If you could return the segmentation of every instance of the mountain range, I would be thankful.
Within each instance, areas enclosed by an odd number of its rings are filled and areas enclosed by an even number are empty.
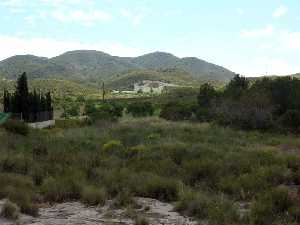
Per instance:
[[[194,57],[180,58],[168,53],[160,52],[156,52],[137,57],[124,57],[112,56],[103,52],[91,50],[78,50],[68,52],[53,58],[38,57],[31,55],[19,55],[11,57],[0,62],[0,77],[7,79],[16,79],[19,74],[26,72],[29,79],[61,79],[92,83],[103,81],[107,81],[113,86],[121,86],[128,85],[128,81],[132,82],[144,79],[163,80],[169,82],[184,84],[193,84],[196,82],[210,81],[225,82],[231,79],[235,75],[230,70]]]

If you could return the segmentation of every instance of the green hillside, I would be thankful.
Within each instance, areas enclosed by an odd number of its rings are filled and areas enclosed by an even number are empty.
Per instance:
[[[118,75],[126,73],[127,71],[138,70],[138,71],[145,70],[145,72],[169,69],[176,69],[190,74],[183,79],[188,83],[193,83],[195,79],[199,81],[208,80],[225,82],[234,76],[234,73],[224,68],[204,61],[197,58],[179,58],[169,53],[157,52],[134,58],[126,57],[118,57],[97,51],[92,51],[82,50],[80,51],[71,51],[50,59],[46,58],[29,55],[18,56],[14,56],[0,62],[0,76],[9,79],[14,79],[23,72],[27,72],[28,78],[33,79],[40,78],[72,80],[88,83],[94,83],[100,81],[112,81],[113,78],[118,78]],[[178,76],[177,80],[182,80],[181,73],[177,73],[173,76]],[[153,72],[153,75],[156,80],[157,72]],[[165,74],[161,73],[162,77],[158,78],[164,79]]]
[[[111,89],[115,89],[128,90],[132,89],[133,84],[140,81],[147,80],[160,81],[174,84],[182,86],[200,86],[200,81],[194,78],[188,73],[182,70],[176,69],[171,69],[149,70],[141,69],[139,70],[134,70],[123,73],[118,74],[107,81],[108,87]]]

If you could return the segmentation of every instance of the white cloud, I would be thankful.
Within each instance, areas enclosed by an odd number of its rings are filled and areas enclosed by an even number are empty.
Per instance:
[[[75,41],[63,41],[47,38],[26,38],[6,36],[0,36],[0,60],[16,55],[32,54],[32,55],[48,57],[53,57],[68,51],[84,49],[91,50],[97,50],[106,52],[113,55],[124,56],[137,56],[146,53],[146,52],[138,48],[124,45],[121,43],[109,41],[104,41],[96,43],[83,43]]]
[[[241,31],[241,36],[245,38],[254,38],[269,37],[273,35],[275,30],[273,26],[271,25],[270,25],[266,27],[261,29],[251,29],[249,30],[245,29]]]
[[[283,16],[288,12],[288,8],[285,6],[281,6],[277,8],[273,13],[273,17],[275,18],[279,18]]]
[[[84,25],[92,25],[95,23],[100,22],[104,22],[108,21],[112,19],[112,15],[109,13],[104,11],[98,10],[85,11],[81,10],[75,10],[66,12],[61,10],[56,10],[52,12],[51,16],[55,19],[61,22],[78,22]]]
[[[236,13],[241,16],[245,14],[245,11],[241,8],[236,8]]]

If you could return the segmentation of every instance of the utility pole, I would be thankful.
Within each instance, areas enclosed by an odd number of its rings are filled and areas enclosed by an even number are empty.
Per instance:
[[[105,85],[103,81],[102,86],[102,100],[104,104],[105,98]]]

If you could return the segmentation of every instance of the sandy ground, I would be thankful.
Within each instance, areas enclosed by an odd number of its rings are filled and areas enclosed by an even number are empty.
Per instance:
[[[33,218],[29,216],[21,215],[18,221],[10,221],[0,218],[0,224],[3,225],[74,225],[134,225],[134,220],[130,218],[128,211],[124,210],[113,209],[111,206],[112,202],[109,201],[105,206],[100,208],[96,207],[88,207],[78,202],[73,202],[58,204],[45,208],[41,208],[39,212],[40,216],[37,218]],[[137,203],[141,206],[139,209],[135,209],[137,215],[147,218],[150,225],[196,225],[197,222],[182,216],[175,212],[174,211],[174,207],[170,204],[164,203],[153,199],[143,198],[136,198]],[[0,207],[1,209],[5,201],[6,200],[0,200]]]

